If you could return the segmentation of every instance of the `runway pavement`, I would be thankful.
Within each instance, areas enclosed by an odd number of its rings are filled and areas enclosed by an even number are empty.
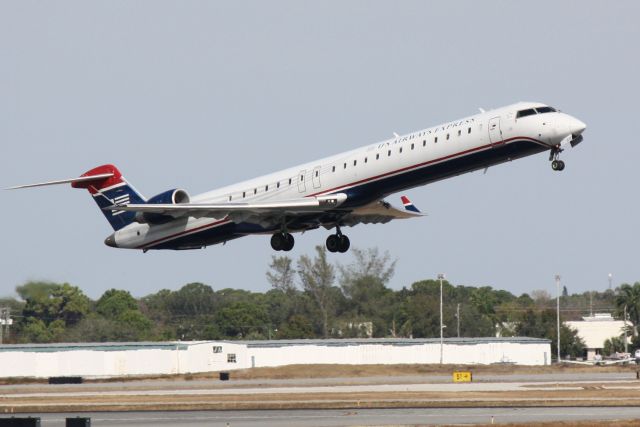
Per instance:
[[[210,411],[176,412],[103,412],[80,414],[29,414],[42,417],[42,427],[63,427],[65,418],[79,415],[91,417],[93,426],[123,427],[128,426],[145,427],[163,426],[216,427],[246,427],[258,425],[266,427],[292,426],[311,427],[410,425],[460,424],[488,424],[492,422],[497,424],[517,422],[526,423],[531,422],[572,421],[586,420],[590,421],[624,419],[640,419],[640,407],[591,407],[587,408],[558,407],[554,408],[455,408],[395,409],[335,410],[281,410],[259,411]]]
[[[549,374],[483,375],[475,376],[472,383],[452,383],[451,376],[444,375],[274,379],[254,379],[222,381],[213,378],[188,381],[183,379],[168,379],[64,385],[33,384],[0,386],[0,414],[69,412],[74,411],[91,411],[93,425],[186,425],[190,426],[211,425],[233,426],[256,425],[311,425],[315,426],[461,423],[466,424],[494,422],[617,419],[640,419],[640,381],[636,379],[635,371],[619,372],[601,372],[595,371]],[[43,415],[43,425],[63,425],[64,414]]]

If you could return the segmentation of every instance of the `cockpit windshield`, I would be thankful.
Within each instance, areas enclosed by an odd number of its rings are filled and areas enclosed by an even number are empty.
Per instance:
[[[556,112],[558,111],[554,108],[549,106],[544,106],[540,107],[532,108],[529,109],[521,110],[517,112],[516,118],[520,118],[537,114],[540,114],[552,112]]]
[[[535,108],[538,113],[539,114],[552,112],[556,112],[557,110],[554,108],[549,106],[545,106],[543,107],[539,107]]]

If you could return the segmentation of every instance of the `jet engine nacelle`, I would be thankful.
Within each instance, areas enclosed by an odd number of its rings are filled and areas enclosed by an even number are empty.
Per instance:
[[[179,189],[172,189],[154,196],[147,200],[146,204],[171,204],[190,203],[190,196],[185,190]],[[154,213],[148,213],[136,212],[135,220],[140,223],[161,224],[169,222],[174,219],[172,216]]]

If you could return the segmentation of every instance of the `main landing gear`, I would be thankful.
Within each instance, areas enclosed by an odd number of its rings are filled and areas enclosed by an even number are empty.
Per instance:
[[[289,233],[283,232],[278,233],[274,233],[271,238],[271,247],[276,251],[290,251],[294,247],[295,241],[293,236]]]
[[[561,160],[559,158],[560,153],[563,151],[559,146],[551,149],[549,160],[551,161],[551,166],[554,171],[560,171],[564,170],[565,167],[565,163]]]
[[[338,252],[343,253],[347,252],[350,246],[350,242],[349,238],[341,233],[339,226],[336,226],[336,234],[331,235],[327,237],[326,243],[326,247],[328,251],[333,253]]]

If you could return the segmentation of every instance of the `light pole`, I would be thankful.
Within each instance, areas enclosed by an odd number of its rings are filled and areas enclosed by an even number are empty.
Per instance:
[[[440,364],[443,364],[443,307],[443,280],[445,277],[444,273],[439,273],[437,277],[440,283]]]
[[[625,353],[628,353],[628,349],[627,330],[627,306],[625,303],[624,308],[624,348]]]
[[[460,338],[460,303],[458,303],[457,306],[456,314],[457,324],[457,337]]]
[[[561,359],[560,358],[560,284],[561,276],[556,273],[555,278],[557,289],[557,363],[559,364]]]
[[[609,273],[608,276],[609,286],[609,290],[612,290],[612,273]]]

